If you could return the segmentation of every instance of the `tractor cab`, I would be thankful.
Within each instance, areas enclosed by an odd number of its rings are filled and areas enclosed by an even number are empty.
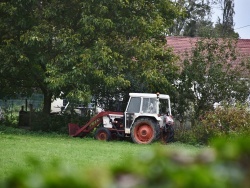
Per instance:
[[[125,123],[125,131],[126,135],[131,133],[131,128],[136,121],[141,118],[146,118],[150,119],[160,126],[160,128],[164,126],[164,120],[167,116],[171,116],[170,98],[169,95],[160,94],[144,93],[129,93],[130,97],[128,102],[127,107],[124,113]]]

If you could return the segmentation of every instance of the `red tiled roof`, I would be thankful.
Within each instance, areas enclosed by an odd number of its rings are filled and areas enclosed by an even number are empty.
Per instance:
[[[250,39],[238,39],[237,47],[239,50],[240,54],[241,54],[245,57],[250,57]]]
[[[199,38],[195,37],[194,38],[190,37],[176,37],[170,36],[172,37],[166,37],[167,41],[167,46],[172,47],[175,53],[180,54],[181,54],[187,51],[190,52],[192,48],[195,44]]]
[[[194,48],[195,44],[200,38],[196,37],[186,37],[172,36],[168,36],[170,37],[166,37],[167,42],[167,46],[172,47],[175,53],[180,54],[182,54],[187,51],[188,52],[190,52],[193,46]],[[242,57],[250,57],[250,39],[238,39],[237,46],[237,48]]]
[[[194,49],[196,42],[201,38],[195,37],[183,37],[169,36],[171,37],[166,37],[167,42],[167,46],[173,48],[174,53],[180,57],[180,61],[176,63],[178,64],[181,69],[183,67],[182,62],[182,61],[185,56],[184,52],[190,53],[192,49],[193,47]],[[235,67],[240,64],[241,60],[250,59],[250,39],[238,39],[236,49],[239,54],[237,58],[234,62],[231,62],[234,68]],[[249,72],[248,70],[244,69],[245,70],[241,73],[248,77],[250,73]]]

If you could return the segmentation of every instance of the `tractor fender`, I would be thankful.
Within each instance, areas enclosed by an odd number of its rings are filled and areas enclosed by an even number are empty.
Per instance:
[[[162,118],[155,114],[156,115],[152,114],[147,114],[149,115],[145,114],[141,115],[140,113],[136,113],[134,116],[133,122],[131,123],[130,128],[126,128],[125,131],[126,134],[130,134],[133,126],[136,121],[142,118],[147,118],[151,119],[156,122],[157,122],[158,125],[162,124],[160,123],[162,120]]]
[[[133,125],[135,121],[139,119],[140,118],[149,118],[157,122],[160,126],[160,128],[163,123],[163,119],[156,114],[150,114],[146,115],[148,114],[143,114],[143,117],[142,115],[138,115],[137,118],[136,116],[132,124]]]
[[[162,119],[156,115],[149,114],[151,115],[145,115],[145,114],[142,116],[140,115],[136,117],[135,118],[133,122],[133,123],[140,118],[149,118],[157,122],[158,122]]]

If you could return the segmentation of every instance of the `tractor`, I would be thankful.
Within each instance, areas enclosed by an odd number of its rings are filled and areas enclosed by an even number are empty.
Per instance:
[[[129,99],[125,112],[102,111],[92,118],[90,120],[85,126],[79,127],[77,124],[69,123],[69,134],[74,137],[78,136],[83,137],[85,136],[94,130],[94,138],[98,140],[103,140],[108,141],[114,138],[123,138],[130,137],[134,143],[141,144],[149,144],[160,139],[166,143],[173,141],[174,137],[174,129],[173,127],[174,123],[173,118],[171,114],[170,99],[169,95],[162,94],[156,93],[157,94],[149,93],[129,93],[130,98]]]

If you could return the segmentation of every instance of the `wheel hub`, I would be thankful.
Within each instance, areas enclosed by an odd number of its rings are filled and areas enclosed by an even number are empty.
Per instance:
[[[98,137],[100,141],[101,140],[106,140],[107,136],[106,133],[102,132],[101,132]]]
[[[151,127],[149,125],[145,124],[144,124],[140,126],[139,126],[136,131],[136,138],[141,142],[148,142],[151,138],[152,140],[153,135],[153,131]]]

